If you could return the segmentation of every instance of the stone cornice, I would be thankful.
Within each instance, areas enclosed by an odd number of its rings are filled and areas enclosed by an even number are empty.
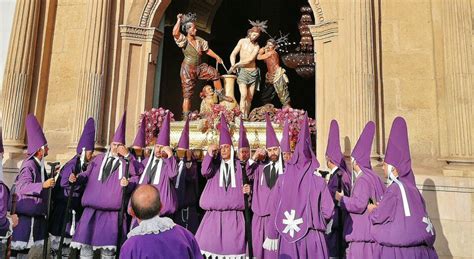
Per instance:
[[[139,41],[150,41],[154,43],[155,44],[159,44],[161,41],[163,37],[163,33],[156,28],[155,27],[145,28],[135,26],[125,25],[120,25],[120,34],[122,39],[127,39]]]

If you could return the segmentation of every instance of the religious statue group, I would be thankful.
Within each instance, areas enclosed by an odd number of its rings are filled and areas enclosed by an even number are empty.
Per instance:
[[[404,118],[398,117],[394,120],[388,141],[383,165],[387,184],[372,170],[370,157],[376,124],[368,121],[353,149],[349,161],[341,152],[338,122],[331,121],[325,162],[331,171],[324,173],[312,149],[307,114],[301,124],[295,150],[290,149],[288,121],[284,126],[282,140],[278,140],[268,115],[266,123],[266,147],[256,149],[252,155],[243,122],[240,122],[238,146],[235,151],[226,119],[221,115],[219,129],[219,144],[210,144],[202,160],[201,170],[189,146],[189,118],[185,124],[178,144],[174,149],[170,147],[170,116],[168,112],[153,146],[145,146],[145,124],[143,119],[133,144],[127,147],[125,141],[126,115],[125,113],[106,152],[94,156],[95,121],[91,118],[86,122],[76,150],[76,155],[58,170],[52,168],[48,174],[44,162],[49,150],[47,141],[40,125],[34,115],[27,115],[26,122],[28,143],[27,154],[11,190],[0,181],[0,233],[5,241],[2,254],[14,258],[26,258],[31,247],[42,246],[49,238],[54,258],[69,258],[72,249],[79,250],[79,258],[91,258],[99,253],[102,258],[380,258],[438,258],[434,247],[435,231],[428,215],[424,200],[416,186],[411,164],[407,126]],[[201,193],[197,181],[199,172],[207,181]],[[205,213],[201,220],[198,214],[198,205]],[[144,151],[151,148],[150,154]]]
[[[218,98],[214,101],[206,102],[203,101],[204,107],[201,104],[201,112],[211,105],[216,103],[220,100],[226,102],[237,102],[233,99],[233,91],[229,97],[223,91],[221,77],[217,69],[201,61],[201,57],[204,53],[215,59],[218,64],[222,64],[226,70],[228,74],[237,73],[237,82],[240,93],[240,109],[245,120],[250,112],[253,97],[256,90],[260,90],[260,85],[261,77],[260,70],[257,66],[256,61],[260,60],[265,62],[267,68],[267,72],[265,76],[265,87],[274,89],[281,103],[285,108],[291,105],[288,87],[289,80],[285,73],[285,69],[280,66],[280,59],[277,49],[281,40],[270,37],[263,48],[259,48],[258,39],[262,33],[266,33],[267,25],[267,21],[250,21],[252,27],[249,29],[245,38],[240,39],[230,55],[230,60],[231,68],[227,70],[222,59],[209,47],[208,42],[200,37],[196,36],[196,14],[189,13],[185,15],[178,14],[176,23],[173,29],[173,36],[177,45],[182,49],[184,56],[181,66],[180,74],[183,97],[183,119],[191,112],[191,99],[197,80],[213,81],[214,90],[209,86],[205,89],[204,96],[210,96],[209,91],[212,90]],[[239,55],[239,61],[237,62],[237,55]]]

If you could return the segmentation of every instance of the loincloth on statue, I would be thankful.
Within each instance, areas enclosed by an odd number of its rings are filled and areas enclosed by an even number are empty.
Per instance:
[[[220,79],[220,75],[216,69],[212,67],[205,63],[202,63],[197,66],[192,65],[185,62],[181,64],[180,76],[183,96],[185,98],[191,98],[193,94],[194,88],[196,84],[198,79],[200,80],[213,81]]]
[[[266,76],[266,83],[267,85],[271,85],[274,87],[282,105],[287,105],[290,101],[290,97],[289,93],[288,88],[289,79],[285,73],[286,72],[284,68],[279,67],[274,73],[267,73]]]
[[[260,70],[261,69],[257,68],[256,69],[251,71],[247,69],[243,68],[240,68],[237,73],[237,84],[243,84],[250,85],[254,84],[258,92],[259,88],[261,75],[260,77]]]

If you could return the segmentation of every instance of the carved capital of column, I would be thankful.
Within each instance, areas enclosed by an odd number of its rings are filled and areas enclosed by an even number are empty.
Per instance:
[[[124,39],[132,41],[147,42],[151,42],[156,45],[159,45],[163,38],[163,33],[156,28],[154,27],[146,28],[127,25],[120,25],[120,34],[122,39]]]

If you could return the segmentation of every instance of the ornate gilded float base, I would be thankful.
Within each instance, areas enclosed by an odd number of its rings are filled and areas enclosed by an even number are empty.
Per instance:
[[[206,150],[210,143],[218,144],[219,136],[213,129],[205,133],[201,133],[199,125],[200,121],[190,121],[190,149],[195,150],[195,154],[198,157],[202,157],[202,151]],[[244,122],[247,132],[247,136],[251,146],[251,149],[255,149],[259,147],[265,147],[266,135],[266,122]],[[171,122],[170,141],[171,147],[176,147],[185,123],[184,121]],[[238,127],[235,131],[231,132],[235,149],[238,145],[239,130]],[[282,127],[277,124],[272,124],[278,137],[281,141],[282,133]],[[239,121],[234,124],[238,125]]]

